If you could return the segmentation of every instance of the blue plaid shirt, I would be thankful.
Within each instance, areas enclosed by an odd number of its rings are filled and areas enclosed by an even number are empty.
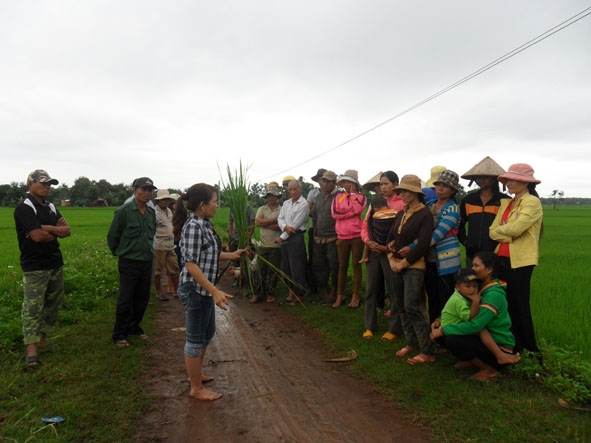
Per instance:
[[[220,249],[214,229],[209,220],[200,218],[191,213],[184,225],[181,234],[180,246],[183,268],[180,275],[179,284],[195,281],[185,267],[185,263],[190,262],[197,264],[209,281],[215,284],[217,275],[220,253]],[[197,283],[197,293],[204,296],[212,296]]]

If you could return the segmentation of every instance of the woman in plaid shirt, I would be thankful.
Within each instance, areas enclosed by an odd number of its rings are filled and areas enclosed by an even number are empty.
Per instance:
[[[225,310],[231,296],[215,287],[219,260],[237,260],[245,250],[241,249],[231,252],[221,252],[221,242],[210,221],[216,212],[218,198],[216,189],[210,185],[200,183],[194,185],[178,199],[175,217],[184,217],[185,221],[181,234],[180,247],[183,266],[180,276],[178,295],[186,311],[186,324],[187,336],[184,348],[186,368],[191,386],[190,396],[200,400],[215,400],[220,398],[222,394],[203,388],[203,383],[214,379],[201,373],[202,365],[207,346],[215,334],[215,305]]]

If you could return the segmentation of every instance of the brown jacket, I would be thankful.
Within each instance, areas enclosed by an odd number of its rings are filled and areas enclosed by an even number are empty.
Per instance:
[[[411,246],[411,251],[404,260],[401,256],[396,253],[394,255],[396,259],[406,261],[405,267],[411,266],[422,259],[428,251],[430,246],[431,238],[434,227],[434,220],[431,211],[423,205],[417,209],[409,217],[405,217],[408,207],[405,206],[404,210],[399,212],[396,217],[388,238],[388,242],[395,240],[395,249],[398,250],[406,246]]]

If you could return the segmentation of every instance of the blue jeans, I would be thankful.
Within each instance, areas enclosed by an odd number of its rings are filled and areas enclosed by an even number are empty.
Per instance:
[[[201,356],[203,349],[206,349],[215,334],[215,306],[213,297],[209,295],[205,296],[198,294],[196,290],[196,283],[192,282],[187,282],[179,287],[177,292],[178,296],[186,311],[186,342],[184,346],[184,352],[186,356],[196,358]]]
[[[424,271],[420,269],[408,268],[399,273],[394,273],[394,291],[396,302],[400,315],[407,346],[418,349],[421,354],[433,354],[433,345],[430,339],[430,328],[420,309],[421,296],[423,291],[424,275]]]

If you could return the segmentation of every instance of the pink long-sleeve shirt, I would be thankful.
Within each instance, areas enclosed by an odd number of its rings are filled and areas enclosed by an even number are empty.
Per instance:
[[[362,222],[361,215],[367,203],[365,196],[363,194],[355,193],[351,194],[346,192],[341,192],[334,198],[331,209],[331,213],[336,222],[335,227],[336,232],[339,239],[344,240],[356,238],[361,236]]]

